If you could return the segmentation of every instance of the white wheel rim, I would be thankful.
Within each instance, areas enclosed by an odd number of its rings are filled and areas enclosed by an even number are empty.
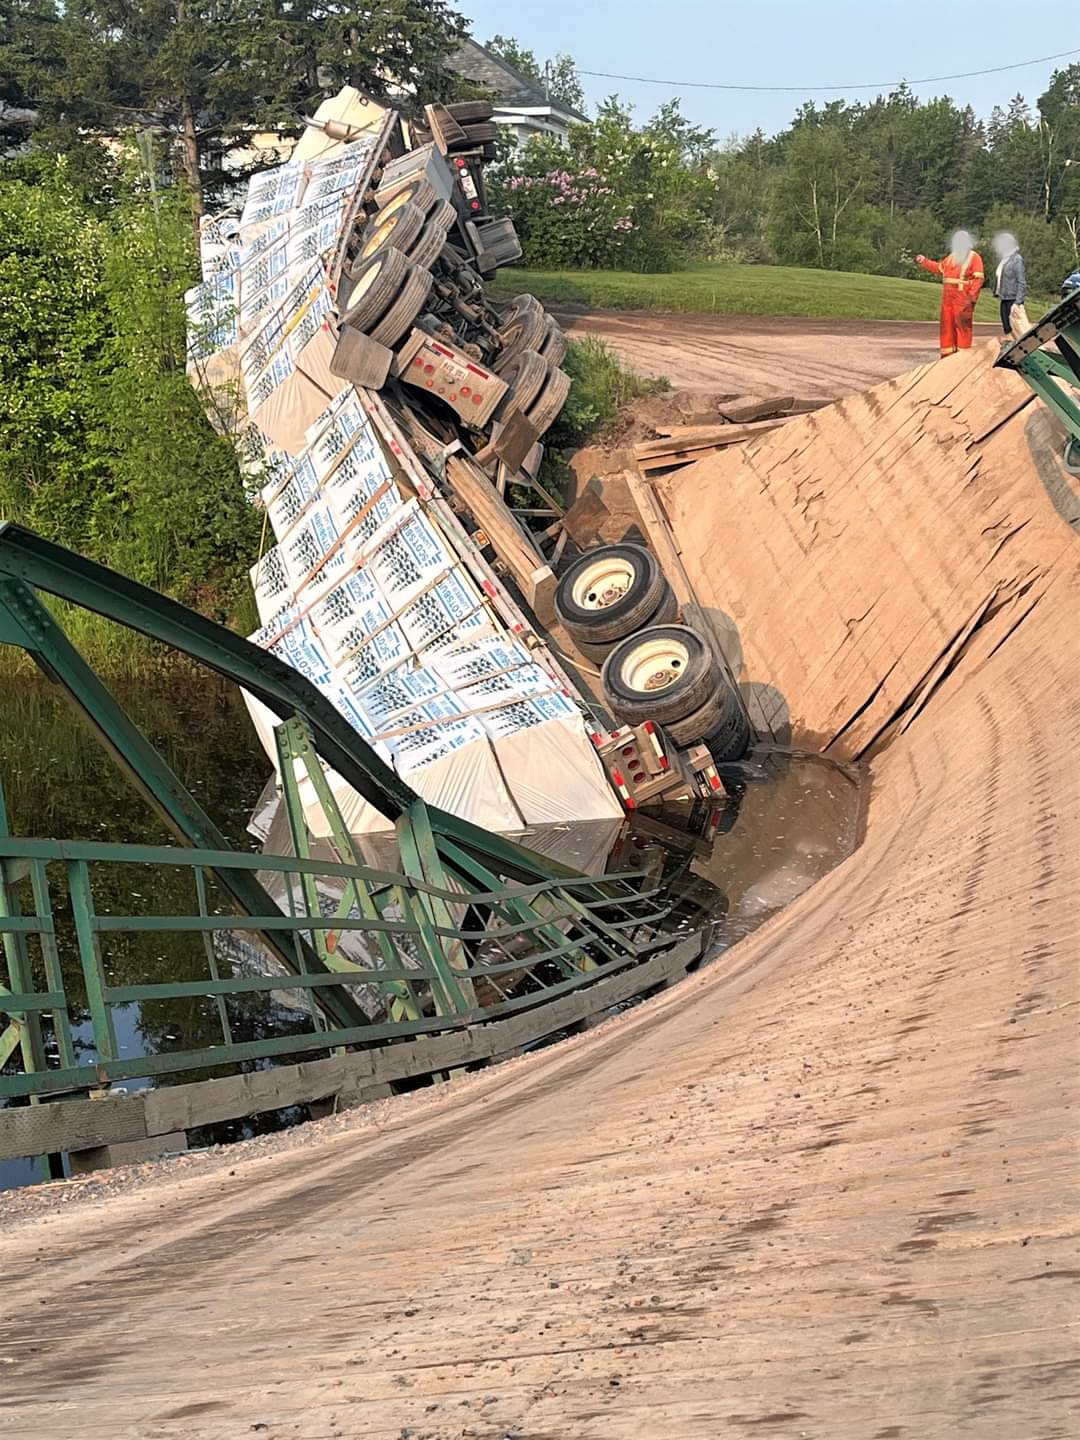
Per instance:
[[[644,641],[631,649],[620,666],[620,679],[627,688],[643,694],[655,694],[668,688],[682,677],[688,669],[689,651],[685,645],[673,637],[665,637]]]
[[[386,205],[382,207],[380,219],[387,219],[402,206],[410,201],[413,192],[408,187],[398,191]]]
[[[383,267],[383,261],[366,266],[359,276],[348,298],[351,305],[363,297],[371,287]]]
[[[571,591],[573,602],[580,610],[604,610],[619,602],[628,592],[632,586],[635,575],[634,567],[623,557],[611,556],[601,558],[586,566],[574,580]]]
[[[391,218],[381,223],[364,246],[361,253],[365,257],[370,256],[381,247],[393,232],[397,225],[399,216],[397,211]]]

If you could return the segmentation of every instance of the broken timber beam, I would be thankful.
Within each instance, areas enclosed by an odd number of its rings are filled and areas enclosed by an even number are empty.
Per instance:
[[[786,417],[741,425],[727,424],[705,427],[671,426],[669,436],[653,441],[640,442],[633,447],[639,468],[646,472],[688,463],[721,448],[753,439],[786,423]]]
[[[528,605],[541,623],[549,623],[553,617],[553,600],[557,581],[551,567],[544,562],[525,534],[512,512],[487,475],[464,454],[450,454],[446,460],[446,476],[450,487],[472,516],[507,569]]]
[[[638,467],[629,466],[619,472],[637,509],[646,540],[674,593],[685,624],[691,626],[705,640],[718,664],[724,669],[744,710],[745,702],[738,687],[738,679],[721,644],[715,625],[697,596],[667,515],[651,481]]]

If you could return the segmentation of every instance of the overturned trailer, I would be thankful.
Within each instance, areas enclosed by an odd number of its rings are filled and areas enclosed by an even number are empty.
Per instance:
[[[487,297],[482,278],[519,253],[510,223],[487,215],[482,167],[494,154],[481,102],[427,109],[423,126],[345,90],[317,112],[288,162],[253,178],[241,213],[209,218],[202,228],[203,282],[188,293],[189,369],[214,423],[235,433],[253,503],[265,511],[264,544],[251,573],[261,626],[252,639],[308,677],[367,741],[430,802],[500,833],[563,820],[612,820],[622,815],[573,686],[519,599],[544,614],[555,577],[501,498],[508,485],[531,485],[542,455],[540,438],[556,418],[569,390],[563,332],[531,296],[498,307]],[[388,822],[338,776],[330,776],[334,800],[353,835],[386,829]],[[252,719],[270,758],[279,763],[272,715],[250,698]],[[330,824],[310,786],[304,789],[306,819],[317,837],[330,834]]]

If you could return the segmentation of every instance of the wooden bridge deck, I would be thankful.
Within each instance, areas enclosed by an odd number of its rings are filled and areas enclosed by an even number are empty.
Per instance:
[[[774,1436],[789,1440],[927,1440],[965,1436],[1063,1440],[1080,1432],[1077,897],[1080,893],[1080,767],[1077,762],[1080,582],[1073,545],[1045,565],[1038,603],[996,646],[944,680],[919,715],[876,762],[866,842],[859,852],[717,966],[590,1035],[434,1092],[389,1102],[365,1122],[263,1159],[171,1172],[152,1184],[3,1228],[0,1238],[0,1415],[8,1437],[325,1440],[336,1436],[418,1440]]]

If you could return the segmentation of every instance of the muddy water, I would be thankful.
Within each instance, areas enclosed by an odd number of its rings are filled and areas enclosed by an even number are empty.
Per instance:
[[[778,752],[756,757],[727,776],[728,794],[721,804],[632,816],[625,824],[544,827],[521,835],[522,842],[591,873],[644,869],[679,900],[678,923],[689,931],[707,920],[714,925],[713,955],[721,952],[805,890],[853,850],[858,836],[859,778],[821,759]],[[10,685],[0,720],[0,768],[14,834],[124,842],[170,843],[169,835],[54,689],[32,676]],[[237,691],[212,676],[158,678],[121,688],[119,698],[230,840],[245,849],[254,846],[246,826],[269,770]],[[178,1000],[127,1006],[114,1012],[121,1055],[139,1056],[218,1043],[217,1017],[209,1001]],[[106,955],[107,973],[117,985],[205,975],[205,960],[182,937],[116,936]],[[187,876],[161,870],[147,876],[137,905],[130,877],[102,878],[97,896],[101,910],[191,913]],[[310,1028],[306,1017],[259,997],[257,1005],[229,1007],[235,1039]],[[82,980],[74,947],[60,948],[80,1061],[92,1060],[91,1030],[81,1007]],[[44,1177],[36,1162],[0,1162],[0,1190]],[[225,1127],[215,1140],[253,1132],[248,1125]],[[269,1128],[297,1116],[267,1118],[259,1128]],[[129,1091],[150,1082],[128,1081]],[[206,1078],[200,1070],[180,1078]]]

